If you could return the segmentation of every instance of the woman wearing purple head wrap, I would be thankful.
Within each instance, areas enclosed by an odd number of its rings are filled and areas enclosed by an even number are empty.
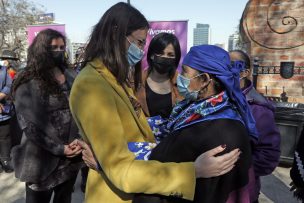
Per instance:
[[[236,63],[232,66],[227,52],[218,47],[210,45],[193,46],[184,59],[182,73],[177,78],[177,85],[179,92],[185,99],[177,104],[173,110],[166,125],[167,129],[170,133],[153,150],[149,159],[158,160],[164,162],[178,162],[191,161],[195,160],[198,155],[220,144],[225,144],[228,151],[238,147],[242,152],[240,158],[231,172],[221,176],[211,178],[197,179],[195,196],[193,202],[204,203],[240,202],[245,203],[249,201],[248,183],[249,179],[248,175],[251,164],[251,154],[248,134],[256,138],[257,135],[254,122],[248,108],[247,103],[239,87],[239,74],[236,66],[244,65],[241,63]],[[173,195],[173,197],[155,196],[142,195],[135,198],[134,202],[148,203],[165,202],[190,202]]]

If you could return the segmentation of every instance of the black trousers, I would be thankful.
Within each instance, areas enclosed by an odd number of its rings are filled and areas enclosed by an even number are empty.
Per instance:
[[[11,145],[10,127],[10,120],[5,120],[7,121],[1,121],[0,124],[0,160],[9,160],[10,158]]]
[[[20,144],[22,137],[22,133],[23,133],[18,123],[16,114],[13,114],[10,120],[10,135],[12,143],[12,147],[13,147]]]
[[[86,185],[87,179],[89,169],[86,165],[85,167],[81,168],[81,174],[82,180],[82,184]]]
[[[77,175],[71,179],[61,184],[54,187],[53,189],[45,191],[35,191],[29,188],[27,183],[26,186],[26,203],[49,203],[51,199],[53,191],[54,193],[53,203],[71,203],[73,189],[76,179]]]

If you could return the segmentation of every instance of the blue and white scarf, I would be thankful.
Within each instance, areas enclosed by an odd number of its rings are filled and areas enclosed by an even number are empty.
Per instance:
[[[192,103],[186,100],[179,102],[173,109],[169,119],[164,119],[159,116],[149,117],[148,122],[151,128],[156,140],[157,145],[163,139],[171,133],[197,123],[210,120],[223,119],[227,119],[238,120],[244,124],[242,118],[238,112],[236,107],[230,101],[228,96],[226,92],[222,92],[219,94],[211,97],[207,99],[202,100]],[[148,160],[150,154],[152,150],[156,145],[155,143],[141,142],[129,142],[128,145],[130,151],[134,153],[137,159],[144,160]]]

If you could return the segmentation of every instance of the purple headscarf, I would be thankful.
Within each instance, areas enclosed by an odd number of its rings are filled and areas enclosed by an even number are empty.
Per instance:
[[[239,77],[241,66],[245,63],[238,62],[231,64],[230,58],[228,52],[219,47],[212,45],[201,45],[192,47],[183,60],[183,64],[195,69],[204,73],[208,73],[213,75],[220,80],[225,87],[227,93],[230,98],[235,104],[243,120],[250,135],[257,138],[258,137],[258,133],[256,129],[255,121],[250,111],[249,106],[240,88]]]

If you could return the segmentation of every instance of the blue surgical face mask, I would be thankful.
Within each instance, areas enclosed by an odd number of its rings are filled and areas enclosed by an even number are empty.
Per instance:
[[[127,39],[130,44],[129,49],[128,47],[127,58],[130,66],[134,66],[136,64],[141,60],[142,60],[142,59],[144,55],[144,51],[142,50],[138,47],[137,47],[135,43],[131,43],[127,37]]]
[[[177,86],[179,94],[185,98],[186,100],[193,101],[197,100],[198,98],[199,92],[202,90],[192,91],[190,92],[188,88],[189,88],[190,82],[190,80],[195,78],[203,74],[200,74],[191,78],[187,78],[179,74],[178,73],[177,80]]]

